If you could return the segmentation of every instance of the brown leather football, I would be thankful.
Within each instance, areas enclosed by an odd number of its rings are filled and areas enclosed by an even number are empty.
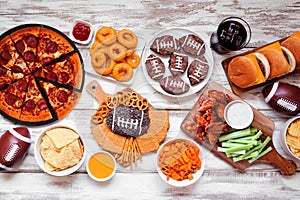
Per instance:
[[[20,164],[26,155],[31,143],[31,137],[29,131],[26,127],[16,127],[14,128],[6,131],[0,138],[0,168],[8,170],[13,168]]]

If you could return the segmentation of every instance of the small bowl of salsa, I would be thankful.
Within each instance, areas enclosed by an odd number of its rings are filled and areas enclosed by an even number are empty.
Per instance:
[[[105,151],[100,151],[96,153],[95,153],[89,157],[89,158],[86,164],[86,169],[88,174],[93,180],[101,182],[106,181],[112,178],[115,173],[116,169],[116,162],[114,157],[109,153]]]
[[[73,41],[78,43],[81,44],[85,45],[89,43],[91,39],[93,34],[92,25],[88,22],[81,20],[75,20],[70,31],[70,37]]]

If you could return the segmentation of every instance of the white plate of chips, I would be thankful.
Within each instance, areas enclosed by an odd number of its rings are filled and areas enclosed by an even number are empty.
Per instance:
[[[43,171],[51,175],[56,176],[65,176],[70,174],[74,172],[79,169],[84,162],[86,155],[86,149],[83,141],[77,130],[67,126],[61,125],[54,125],[42,131],[36,140],[34,150],[35,158],[38,164]]]
[[[300,127],[300,116],[296,116],[288,120],[284,125],[282,131],[281,129],[280,137],[283,150],[291,157],[300,161],[300,135],[299,131]]]

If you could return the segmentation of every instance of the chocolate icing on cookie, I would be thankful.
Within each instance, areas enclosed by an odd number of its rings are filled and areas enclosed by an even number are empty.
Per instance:
[[[197,84],[201,82],[207,75],[208,74],[209,66],[207,61],[205,57],[203,56],[201,56],[201,57],[192,61],[189,67],[188,72],[188,76],[190,83],[192,86]]]

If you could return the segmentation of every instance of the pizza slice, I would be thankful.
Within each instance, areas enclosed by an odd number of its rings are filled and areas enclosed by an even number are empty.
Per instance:
[[[41,27],[39,36],[38,53],[38,58],[39,62],[43,65],[47,65],[48,64],[52,61],[59,58],[63,55],[67,54],[73,51],[74,51],[74,49],[70,42],[66,39],[67,37],[50,28],[46,27]]]
[[[77,53],[75,53],[63,59],[52,64],[45,66],[41,68],[35,72],[35,76],[39,76],[48,79],[48,80],[58,82],[58,83],[70,86],[80,90],[82,88],[83,80],[83,70],[82,63],[80,57]]]
[[[10,84],[16,80],[22,79],[24,76],[24,74],[23,73],[13,72],[3,67],[0,67],[0,90],[4,89],[5,88]]]
[[[24,105],[22,108],[21,114],[19,119],[24,122],[38,122],[36,123],[43,122],[47,122],[50,120],[54,120],[54,118],[50,110],[46,101],[43,97],[37,85],[35,78],[32,75],[29,79],[29,81],[26,94],[25,96]]]
[[[41,80],[40,84],[47,97],[50,104],[54,110],[59,120],[60,119],[64,118],[69,112],[71,112],[78,102],[81,94],[78,92],[56,85],[53,84],[49,82]]]
[[[1,41],[0,46],[0,65],[15,72],[21,72],[25,74],[29,74],[30,72],[31,71],[27,68],[27,64],[26,63],[20,55],[15,47],[14,43],[13,42],[9,36],[5,36]]]
[[[15,44],[16,49],[18,52],[23,58],[27,64],[27,66],[30,70],[32,73],[33,71],[42,66],[37,62],[37,54],[38,40],[40,30],[40,26],[29,26],[31,27],[26,27],[19,29],[16,31],[10,34],[11,39],[12,39]]]
[[[6,89],[1,91],[0,94],[1,103],[0,104],[0,110],[4,113],[9,117],[16,119],[19,119],[24,102],[25,97],[27,88],[28,86],[29,78],[30,77],[26,76],[22,79],[18,80],[15,82],[9,85]]]

